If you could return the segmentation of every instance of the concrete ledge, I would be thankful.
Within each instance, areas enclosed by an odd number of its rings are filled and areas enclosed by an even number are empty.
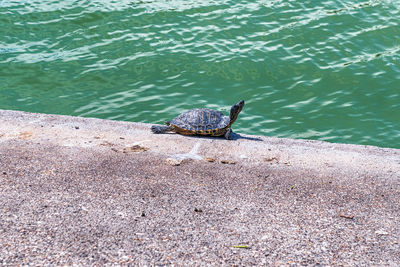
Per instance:
[[[215,138],[187,137],[175,134],[155,135],[150,132],[150,125],[144,124],[0,110],[0,265],[30,264],[34,265],[65,264],[89,265],[93,264],[178,265],[297,265],[400,265],[400,150],[366,146],[335,144],[324,142],[273,138],[238,134],[233,141]]]

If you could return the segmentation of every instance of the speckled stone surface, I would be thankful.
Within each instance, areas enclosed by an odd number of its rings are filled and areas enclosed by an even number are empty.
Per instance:
[[[0,110],[0,265],[129,265],[267,265],[295,266],[300,265],[364,266],[379,265],[399,266],[400,259],[400,150],[312,141],[240,135],[230,141],[219,138],[187,137],[175,134],[155,135],[149,131],[152,125]]]

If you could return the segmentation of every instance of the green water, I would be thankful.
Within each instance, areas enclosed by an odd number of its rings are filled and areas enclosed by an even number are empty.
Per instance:
[[[247,103],[233,129],[240,133],[296,138],[316,139],[344,143],[364,144],[400,148],[400,1],[381,0],[359,1],[336,0],[326,1],[255,0],[251,1],[169,0],[142,1],[112,0],[75,1],[71,0],[0,0],[0,109],[8,109],[152,123],[161,123],[188,109],[195,107],[206,107],[228,112],[231,105],[243,98]]]

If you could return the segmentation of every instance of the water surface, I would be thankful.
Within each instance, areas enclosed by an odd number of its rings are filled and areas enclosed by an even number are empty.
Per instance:
[[[241,99],[246,100],[246,105],[234,127],[235,132],[282,137],[314,139],[345,143],[363,144],[400,148],[400,2],[387,0],[353,1],[342,0],[322,1],[259,0],[255,1],[165,0],[148,1],[104,0],[89,1],[55,0],[18,1],[0,0],[0,108],[39,112],[152,123],[161,123],[188,109],[195,107],[209,107],[228,113],[231,105]]]

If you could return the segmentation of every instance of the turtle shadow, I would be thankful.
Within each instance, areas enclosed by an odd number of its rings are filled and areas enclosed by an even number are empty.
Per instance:
[[[231,139],[226,141],[235,141],[241,139],[253,141],[263,141],[261,138],[257,137],[253,137],[243,136],[239,134],[233,132],[231,135]],[[224,137],[224,136],[219,137],[213,136],[192,135],[183,135],[179,134],[179,135],[191,138],[206,139],[213,140],[217,139],[222,140],[226,140]],[[170,132],[172,133],[164,133],[174,135],[178,133],[174,133]]]
[[[176,135],[176,134],[187,137],[191,138],[208,139],[212,140],[219,139],[226,140],[224,136],[216,136],[198,135],[183,135],[178,133],[172,132],[166,132],[162,134],[172,135]],[[255,137],[243,136],[237,133],[233,132],[231,134],[231,139],[228,141],[235,141],[241,139],[253,141],[263,141],[261,138],[257,137]]]
[[[231,136],[231,140],[236,140],[243,139],[253,141],[264,141],[261,138],[257,137],[253,137],[243,136],[239,134],[235,133],[232,133]]]

